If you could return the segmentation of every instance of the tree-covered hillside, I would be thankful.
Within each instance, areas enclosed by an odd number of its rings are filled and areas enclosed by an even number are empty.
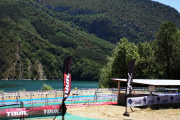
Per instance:
[[[86,32],[72,28],[69,22],[58,20],[47,14],[44,10],[48,9],[35,1],[31,0],[4,0],[0,2],[0,67],[0,79],[62,79],[62,73],[64,58],[70,55],[73,57],[72,72],[72,77],[78,80],[82,79],[87,80],[98,80],[99,72],[100,68],[106,63],[106,56],[110,55],[114,45],[111,43],[99,38],[92,34],[87,34]]]
[[[137,44],[140,42],[150,41],[155,39],[155,35],[158,31],[159,26],[164,22],[171,21],[180,29],[180,14],[174,9],[156,2],[153,2],[149,0],[73,0],[1,0],[0,3],[0,79],[62,79],[62,73],[64,58],[70,55],[73,57],[72,67],[72,79],[81,80],[99,80],[101,68],[108,63],[108,56],[111,56],[113,50],[120,39],[125,37],[129,42]]]
[[[65,21],[71,21],[72,26],[79,26],[83,30],[91,34],[92,33],[103,39],[107,40],[113,43],[117,43],[121,38],[126,37],[128,41],[138,43],[138,42],[149,41],[155,39],[155,32],[156,34],[161,23],[170,21],[174,23],[180,30],[180,13],[175,9],[165,5],[149,0],[36,0],[48,8],[53,11],[58,11],[55,15],[51,12],[47,12],[52,15],[52,16]]]

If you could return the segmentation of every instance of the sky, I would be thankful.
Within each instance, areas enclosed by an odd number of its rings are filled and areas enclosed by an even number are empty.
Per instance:
[[[180,0],[153,0],[151,1],[156,1],[163,4],[170,6],[174,8],[180,13]]]

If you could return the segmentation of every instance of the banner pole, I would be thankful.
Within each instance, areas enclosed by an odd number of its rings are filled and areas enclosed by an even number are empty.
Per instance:
[[[126,104],[126,108],[125,113],[127,113],[127,95],[125,98],[126,102],[125,100]]]
[[[127,114],[127,97],[126,92],[127,94],[127,89],[126,87],[125,99],[125,114],[124,112],[123,116],[128,116],[129,118],[129,114]]]
[[[125,98],[125,113],[122,115],[126,116],[130,116],[127,114],[127,88],[126,86]],[[127,77],[127,79],[128,79],[128,78]]]
[[[127,87],[126,87],[125,100],[125,106],[126,104],[125,111],[125,115],[127,112],[127,94],[126,96],[127,92]]]
[[[62,110],[62,120],[64,120],[64,97],[62,103],[63,101],[62,105],[63,103]]]

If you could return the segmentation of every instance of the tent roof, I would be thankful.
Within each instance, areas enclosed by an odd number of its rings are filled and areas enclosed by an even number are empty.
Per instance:
[[[135,84],[139,84],[153,86],[180,86],[180,80],[173,80],[159,79],[133,79],[133,82],[131,83]],[[110,78],[111,80],[116,81],[123,82],[127,82],[127,79],[122,79],[114,78]]]

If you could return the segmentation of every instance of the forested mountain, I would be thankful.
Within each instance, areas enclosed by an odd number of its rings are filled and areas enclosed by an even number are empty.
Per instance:
[[[50,13],[54,17],[58,18],[58,19],[71,22],[72,26],[79,26],[83,30],[91,34],[92,33],[103,39],[107,40],[113,43],[119,42],[120,38],[127,37],[128,41],[137,43],[140,41],[147,41],[155,39],[155,33],[157,33],[161,23],[170,21],[180,28],[180,23],[179,21],[180,17],[180,13],[175,9],[159,3],[149,0],[93,0],[36,0],[53,11],[59,12],[55,16]]]
[[[83,80],[98,80],[100,75],[100,70],[107,62],[106,58],[112,54],[114,48],[121,38],[126,37],[129,42],[133,42],[136,44],[140,42],[150,41],[155,39],[155,36],[162,22],[172,21],[180,29],[180,14],[174,9],[156,2],[153,2],[149,0],[73,0],[0,0],[0,79],[62,79],[62,73],[64,58],[70,55],[73,57],[72,70],[72,79]]]

